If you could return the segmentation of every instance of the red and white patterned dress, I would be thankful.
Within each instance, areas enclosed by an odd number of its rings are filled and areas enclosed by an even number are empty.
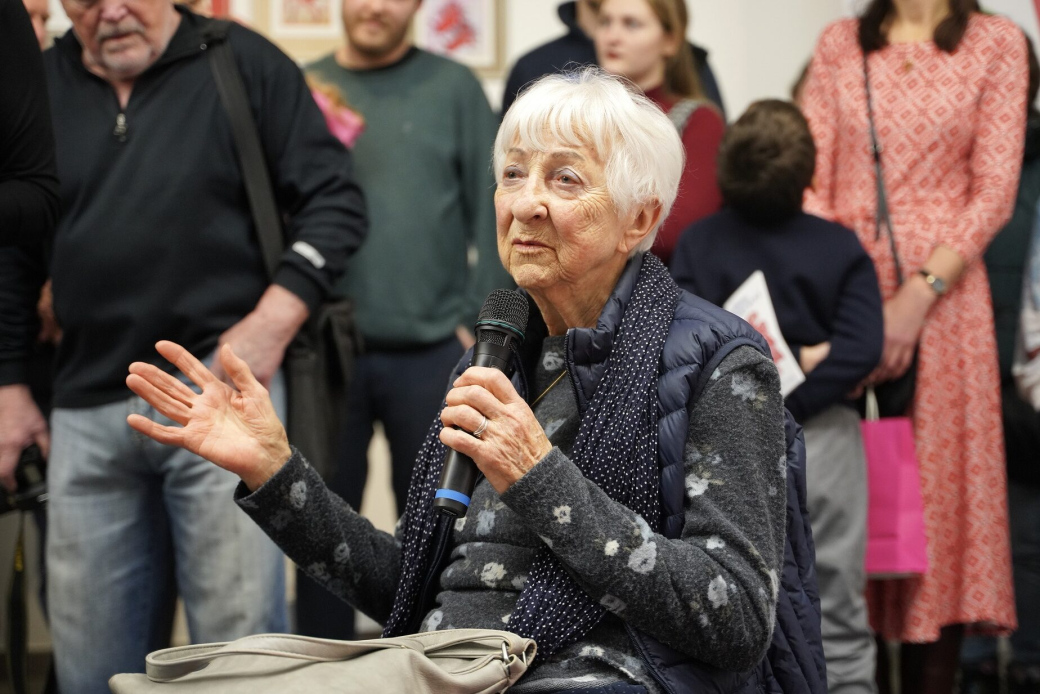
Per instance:
[[[950,55],[930,41],[890,45],[869,55],[869,68],[875,115],[896,242],[906,277],[923,266],[937,244],[955,249],[969,264],[959,283],[933,306],[920,337],[918,383],[913,415],[923,494],[930,570],[923,578],[871,582],[868,588],[871,624],[883,637],[910,642],[936,641],[941,627],[958,623],[983,624],[1005,633],[1016,626],[1011,574],[997,356],[988,280],[980,255],[1012,213],[1023,153],[1028,69],[1024,36],[1013,23],[1003,18],[974,14],[959,47]],[[806,202],[809,210],[853,228],[874,261],[885,300],[897,290],[896,274],[886,235],[875,240],[876,194],[857,19],[837,21],[823,32],[814,54],[803,104],[818,150],[814,191]]]

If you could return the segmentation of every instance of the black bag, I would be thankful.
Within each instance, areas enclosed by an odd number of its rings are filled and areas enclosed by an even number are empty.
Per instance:
[[[324,478],[328,478],[333,471],[339,431],[345,413],[346,391],[355,356],[360,349],[360,339],[353,320],[353,305],[348,299],[329,299],[306,322],[288,348],[283,363],[287,384],[288,405],[287,430],[289,439]],[[222,103],[230,119],[247,195],[269,277],[273,279],[285,246],[282,226],[256,125],[230,43],[225,39],[229,23],[222,20],[212,20],[207,32],[210,62]]]
[[[15,512],[19,514],[17,532],[5,605],[6,617],[3,621],[7,636],[8,646],[5,656],[7,676],[12,694],[28,694],[28,627],[27,590],[24,532],[25,517],[29,514],[44,509],[48,498],[46,478],[47,462],[37,444],[31,444],[22,451],[14,473],[17,489],[12,493],[0,488],[0,516]],[[55,692],[53,667],[44,694]]]
[[[887,200],[887,195],[882,174],[881,151],[874,120],[867,56],[864,52],[863,67],[866,90],[868,118],[877,189],[876,238],[880,238],[883,225],[887,232],[898,281],[901,286],[904,278],[894,236]],[[914,356],[909,368],[900,378],[874,385],[880,417],[904,416],[912,404],[916,388],[917,364],[918,355],[916,347]],[[865,413],[865,395],[856,402],[862,418]]]

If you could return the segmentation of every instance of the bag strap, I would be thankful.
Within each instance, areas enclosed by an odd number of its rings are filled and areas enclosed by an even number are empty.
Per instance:
[[[146,659],[146,673],[149,679],[159,682],[168,682],[203,669],[217,658],[234,655],[264,655],[304,661],[323,662],[342,660],[358,652],[357,642],[353,643],[277,634],[263,634],[243,638],[232,642],[205,644],[170,648],[150,653]]]
[[[270,280],[274,278],[285,246],[280,215],[275,202],[275,196],[257,127],[249,102],[246,89],[230,43],[226,36],[231,23],[225,20],[212,20],[208,33],[213,43],[208,47],[210,64],[222,104],[230,120],[240,167],[243,176],[249,205]]]
[[[6,656],[8,677],[14,694],[28,694],[26,661],[27,657],[27,603],[25,573],[24,539],[25,513],[19,512],[17,537],[12,564],[11,579],[7,602],[7,625],[8,644]]]
[[[477,657],[499,654],[507,665],[519,658],[526,664],[535,651],[533,641],[503,632],[465,629],[410,635],[404,637],[355,641],[342,641],[284,634],[263,634],[246,637],[230,642],[183,646],[156,651],[146,657],[146,674],[149,679],[156,682],[170,682],[205,668],[218,658],[237,655],[258,655],[310,662],[331,662],[347,660],[371,651],[390,649],[410,649],[431,657],[441,650],[456,657]]]
[[[867,421],[878,421],[880,418],[880,410],[874,385],[866,386],[864,397],[865,408],[864,413],[864,419]]]
[[[688,122],[691,116],[701,107],[707,105],[707,101],[696,99],[683,99],[679,101],[668,111],[667,116],[677,130],[681,138]]]
[[[900,260],[895,241],[888,203],[887,194],[883,178],[883,170],[881,157],[882,149],[878,139],[874,116],[868,64],[868,54],[863,52],[863,66],[871,147],[874,163],[877,192],[877,207],[875,216],[876,232],[876,239],[880,238],[882,223],[886,227],[896,272],[897,280],[901,286],[904,279]]]

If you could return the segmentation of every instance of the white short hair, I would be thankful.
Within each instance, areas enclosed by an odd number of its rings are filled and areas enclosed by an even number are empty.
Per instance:
[[[546,76],[534,82],[523,91],[505,115],[494,144],[493,164],[496,181],[501,183],[507,150],[519,142],[523,148],[546,152],[549,138],[574,147],[589,146],[604,160],[607,190],[619,215],[627,215],[637,206],[657,201],[662,211],[660,221],[634,252],[650,250],[660,226],[667,217],[675,200],[685,158],[684,148],[675,126],[659,108],[628,81],[595,67],[585,67],[574,71]]]

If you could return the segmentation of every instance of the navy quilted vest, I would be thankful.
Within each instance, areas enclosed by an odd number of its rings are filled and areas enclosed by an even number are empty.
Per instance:
[[[647,635],[629,627],[630,636],[661,687],[671,694],[690,692],[720,694],[827,694],[814,563],[814,551],[805,499],[804,441],[799,427],[787,412],[786,430],[788,446],[787,507],[787,532],[776,625],[767,657],[754,669],[743,673],[720,670],[688,658]],[[663,348],[658,384],[659,414],[658,422],[662,534],[669,538],[679,538],[683,527],[685,489],[683,452],[689,425],[689,415],[708,378],[722,360],[738,346],[749,345],[768,355],[768,348],[762,337],[744,321],[684,290]],[[596,327],[568,330],[565,361],[583,414],[606,368],[607,359],[642,263],[642,255],[631,259],[602,311]],[[527,335],[514,383],[522,396],[527,397],[526,373],[532,373],[547,331],[533,302]],[[460,362],[459,374],[469,364],[469,353]]]

